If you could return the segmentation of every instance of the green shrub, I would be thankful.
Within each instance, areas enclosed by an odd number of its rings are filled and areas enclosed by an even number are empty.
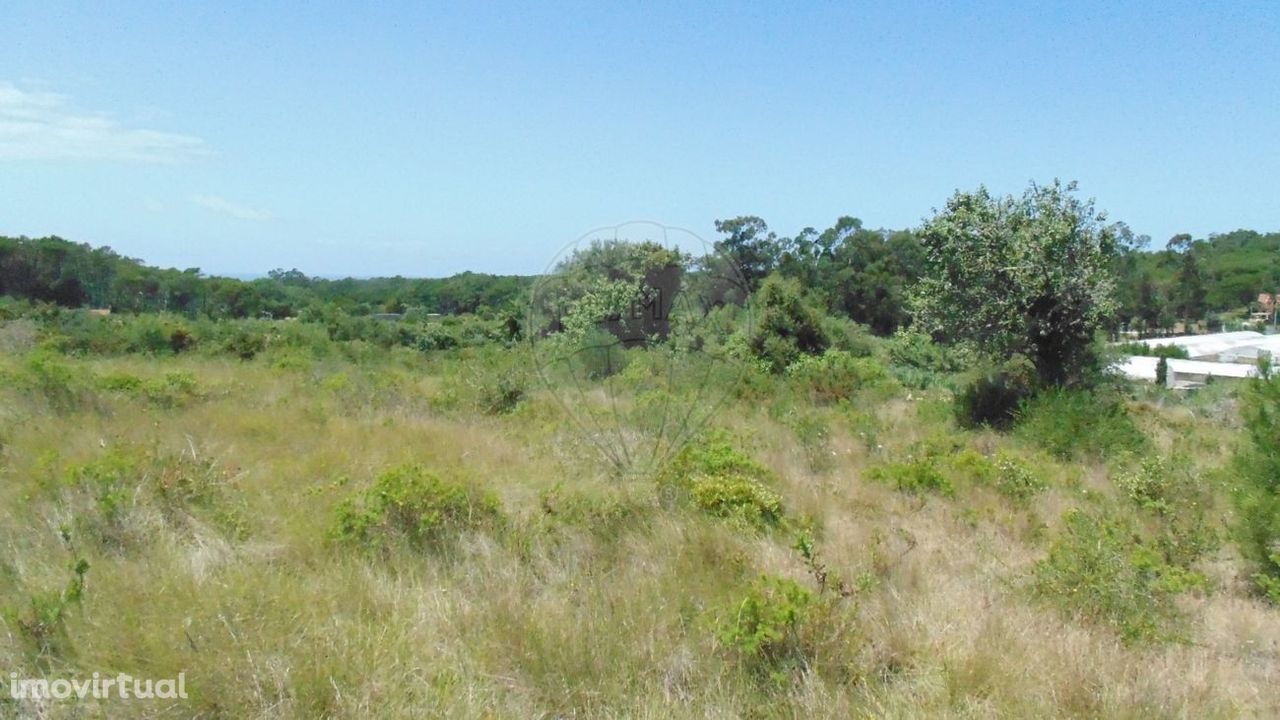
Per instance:
[[[1240,480],[1240,486],[1234,496],[1239,518],[1236,530],[1237,540],[1242,553],[1256,568],[1253,578],[1258,592],[1280,605],[1280,378],[1272,375],[1269,367],[1264,367],[1264,377],[1251,382],[1244,396],[1244,419],[1250,442],[1236,457],[1231,469]]]
[[[424,352],[429,352],[453,349],[459,346],[459,341],[456,335],[447,328],[439,324],[427,323],[419,330],[416,345],[417,349]]]
[[[969,378],[956,397],[956,420],[962,427],[973,428],[985,426],[1001,430],[1011,427],[1018,416],[1019,407],[1035,392],[1035,367],[1024,358],[1016,357],[997,368],[979,373]]]
[[[823,315],[821,322],[822,330],[829,340],[829,349],[844,352],[854,357],[870,357],[875,356],[879,342],[866,326],[858,323],[846,317],[835,315]]]
[[[900,462],[894,462],[872,468],[868,474],[871,479],[891,484],[898,490],[911,493],[936,492],[945,495],[954,495],[954,486],[948,478],[941,473],[931,458],[923,457]]]
[[[946,464],[950,475],[955,479],[965,484],[981,486],[995,486],[999,475],[999,471],[995,460],[971,448],[965,448],[948,459]]]
[[[127,352],[150,354],[177,354],[192,347],[195,342],[192,332],[181,320],[170,316],[141,315],[132,317],[126,321]]]
[[[877,360],[867,357],[855,357],[847,352],[839,350],[829,350],[820,356],[804,355],[786,369],[786,374],[794,386],[811,395],[817,403],[830,403],[851,399],[861,391],[873,389],[891,389],[894,383],[886,368]]]
[[[1113,628],[1128,642],[1176,638],[1179,616],[1171,596],[1197,584],[1186,569],[1166,564],[1155,550],[1143,544],[1135,530],[1122,521],[1105,516],[1096,517],[1080,510],[1070,510],[1066,516],[1064,532],[1051,546],[1048,556],[1035,566],[1033,589],[1036,595],[1078,618],[1103,624]]]
[[[223,342],[221,348],[222,352],[228,353],[246,361],[252,359],[267,347],[267,339],[265,334],[253,328],[239,325],[233,331]]]
[[[386,546],[400,540],[419,548],[439,548],[463,531],[495,527],[503,520],[496,498],[466,485],[443,479],[418,465],[405,465],[383,472],[370,488],[347,499],[338,506],[336,524],[333,534],[340,541],[364,545]]]
[[[1185,461],[1177,458],[1173,460],[1152,456],[1146,458],[1135,468],[1115,473],[1113,479],[1117,487],[1140,508],[1140,514],[1145,518],[1155,545],[1170,563],[1186,567],[1217,547],[1221,539],[1214,527],[1215,515],[1212,511],[1212,493],[1203,479],[1191,473]]]
[[[651,498],[643,496],[638,497],[622,492],[611,492],[604,495],[568,490],[560,483],[539,495],[542,512],[539,523],[546,527],[562,526],[587,529],[601,539],[616,540],[627,531],[643,526],[652,508]]]
[[[723,436],[715,435],[705,440],[688,444],[658,476],[659,494],[667,503],[686,501],[701,512],[756,529],[776,526],[784,521],[785,513],[780,496],[765,484],[773,478],[768,469],[734,448]]]
[[[198,384],[194,374],[184,371],[169,371],[160,377],[143,382],[141,386],[142,393],[152,402],[163,407],[174,407],[185,403],[199,396]]]
[[[60,412],[71,411],[83,405],[90,400],[90,384],[82,374],[78,373],[70,366],[43,351],[28,355],[19,373],[14,379],[15,384],[22,386],[34,395],[44,398],[52,408]]]
[[[127,393],[139,390],[145,381],[140,377],[128,373],[116,372],[112,372],[98,377],[97,385],[100,389],[110,391],[118,391]]]
[[[762,362],[774,373],[781,373],[803,355],[820,355],[831,345],[823,325],[823,313],[805,297],[803,290],[797,281],[770,275],[753,298],[753,306],[756,312],[755,322],[747,341],[747,346],[752,356]]]
[[[1140,454],[1149,447],[1149,441],[1135,423],[1121,400],[1099,392],[1068,389],[1049,389],[1026,401],[1019,411],[1016,432],[1018,436],[1042,447],[1061,459],[1073,459],[1083,457],[1109,457],[1124,453]]]
[[[994,461],[996,471],[995,486],[998,491],[1011,498],[1019,500],[1026,500],[1045,489],[1048,485],[1040,476],[1021,459],[1003,452],[997,454]]]
[[[967,366],[968,357],[964,349],[958,346],[936,343],[925,334],[909,330],[901,330],[884,342],[890,371],[903,386],[915,389],[927,389],[949,381],[950,376],[962,371]]]
[[[679,482],[683,479],[697,475],[739,475],[763,481],[771,479],[772,474],[766,467],[735,448],[724,433],[713,433],[699,441],[691,442],[676,455],[665,470],[662,477],[667,481]]]
[[[722,644],[733,652],[752,672],[776,682],[784,681],[790,673],[805,666],[807,652],[800,632],[815,601],[813,593],[790,579],[761,575],[739,602],[721,609],[717,624],[717,637]]]
[[[1161,458],[1153,456],[1145,459],[1137,469],[1115,474],[1114,481],[1118,488],[1131,500],[1146,508],[1162,510],[1169,508],[1168,497],[1171,481],[1168,469]]]
[[[761,528],[779,525],[785,517],[780,496],[756,480],[738,475],[722,476],[696,476],[690,482],[689,491],[695,506],[706,514],[740,523],[750,527]]]
[[[30,595],[26,607],[5,607],[1,613],[7,624],[17,629],[29,652],[47,663],[48,656],[58,656],[67,654],[70,645],[65,624],[66,614],[72,605],[78,605],[83,597],[86,575],[91,566],[84,558],[78,558],[72,567],[72,577],[65,588],[57,591],[36,592]]]

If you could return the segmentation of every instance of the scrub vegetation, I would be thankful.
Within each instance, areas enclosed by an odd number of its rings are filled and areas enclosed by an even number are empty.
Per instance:
[[[729,357],[738,372],[716,375],[726,399],[654,473],[619,473],[571,418],[580,403],[635,405],[634,414],[698,388],[694,376],[655,386],[656,371],[682,358],[645,345],[619,351],[570,404],[536,374],[518,303],[442,317],[412,310],[381,320],[323,306],[296,320],[215,317],[195,311],[98,314],[21,297],[0,303],[0,665],[24,677],[74,677],[101,671],[164,679],[185,672],[188,701],[34,703],[0,694],[0,717],[1266,717],[1280,715],[1280,379],[1214,384],[1190,394],[1124,383],[1106,374],[1106,350],[1096,341],[1115,312],[1108,261],[1122,251],[1109,226],[1058,184],[1014,199],[962,193],[913,237],[927,285],[893,286],[880,305],[856,287],[834,296],[744,252],[765,230],[744,222],[728,227],[722,249],[760,291],[687,353]],[[1009,276],[999,297],[985,297],[988,279],[947,272],[995,247],[1010,268],[1077,254],[1076,242],[1092,253],[1088,273]],[[946,318],[948,297],[1005,320],[1002,331]],[[885,267],[909,239],[893,234],[870,246]],[[827,275],[797,251],[785,262]],[[849,223],[827,245],[863,231]]]

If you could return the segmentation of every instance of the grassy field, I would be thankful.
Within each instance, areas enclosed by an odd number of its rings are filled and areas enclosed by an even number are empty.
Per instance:
[[[530,377],[522,350],[375,351],[355,346],[325,356],[267,351],[248,361],[216,355],[73,357],[21,350],[0,355],[0,677],[84,677],[97,671],[163,679],[184,672],[190,699],[92,703],[0,699],[0,717],[226,717],[1274,717],[1280,714],[1280,611],[1253,596],[1232,539],[1231,458],[1242,439],[1234,390],[1219,384],[1190,399],[1134,389],[1118,409],[1067,397],[1047,398],[1010,434],[956,427],[949,382],[901,373],[878,351],[834,385],[827,371],[774,376],[754,371],[660,476],[615,476],[550,390]]]

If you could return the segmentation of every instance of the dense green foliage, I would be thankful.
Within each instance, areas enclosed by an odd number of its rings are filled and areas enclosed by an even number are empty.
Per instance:
[[[0,296],[67,307],[111,308],[114,312],[168,312],[188,317],[243,318],[408,312],[412,320],[424,314],[518,313],[534,278],[467,273],[440,279],[405,278],[329,279],[310,277],[298,270],[272,270],[267,277],[249,281],[205,275],[195,268],[181,270],[150,267],[105,247],[97,248],[59,238],[0,237]],[[869,327],[876,334],[887,335],[911,322],[906,297],[926,268],[925,230],[872,230],[855,217],[842,217],[826,230],[803,229],[793,237],[778,237],[761,218],[748,216],[716,222],[724,237],[715,247],[738,264],[750,287],[756,288],[772,273],[797,280],[825,311]],[[1161,248],[1151,249],[1149,238],[1135,237],[1122,223],[1112,226],[1120,250],[1110,263],[1115,276],[1114,297],[1118,307],[1107,329],[1132,328],[1149,332],[1171,330],[1178,321],[1209,322],[1215,329],[1227,316],[1242,317],[1256,308],[1257,294],[1280,291],[1280,234],[1242,230],[1196,239],[1181,234]]]
[[[33,239],[0,236],[0,295],[69,307],[109,308],[116,312],[169,312],[190,317],[236,318],[259,317],[290,318],[306,311],[335,309],[350,314],[400,313],[411,307],[427,313],[457,314],[501,309],[517,301],[528,285],[529,278],[465,273],[442,279],[375,278],[330,280],[310,277],[297,270],[272,270],[267,277],[250,281],[206,276],[194,267],[184,270],[153,268],[104,247],[96,248],[55,237]]]
[[[1092,342],[1096,333],[1110,322],[1114,311],[1112,263],[1122,247],[1116,234],[1091,204],[1074,197],[1075,185],[1055,183],[1045,186],[1032,185],[1021,197],[994,197],[983,187],[972,193],[959,192],[920,230],[920,239],[926,250],[926,273],[915,287],[912,298],[918,326],[939,339],[970,341],[999,362],[1021,356],[1031,360],[1042,386],[1058,386],[1079,382],[1093,363]]]

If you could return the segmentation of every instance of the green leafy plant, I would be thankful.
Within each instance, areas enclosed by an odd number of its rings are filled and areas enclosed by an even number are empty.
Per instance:
[[[948,496],[954,494],[954,487],[950,480],[940,471],[930,457],[919,457],[900,462],[893,462],[873,468],[869,471],[869,477],[874,480],[890,484],[900,491],[912,493],[933,492]]]
[[[761,528],[779,525],[784,519],[783,504],[779,495],[752,478],[737,475],[699,476],[691,480],[689,490],[694,506],[709,515],[733,521],[752,527]]]
[[[741,600],[721,610],[718,620],[717,636],[721,643],[737,655],[752,671],[775,682],[784,681],[791,672],[805,666],[806,654],[800,630],[816,600],[812,592],[790,579],[763,575],[755,581]]]
[[[1025,462],[1019,458],[1006,453],[998,453],[994,459],[995,473],[995,486],[998,491],[1011,498],[1018,500],[1025,500],[1044,490],[1047,486],[1045,480],[1040,476]]]
[[[1241,552],[1256,568],[1253,578],[1260,594],[1280,604],[1280,377],[1273,375],[1269,365],[1264,365],[1262,377],[1251,382],[1244,396],[1244,417],[1250,443],[1235,459],[1232,470],[1243,480],[1234,497],[1239,516],[1236,532]]]
[[[1016,356],[992,368],[975,372],[968,379],[954,398],[957,424],[968,428],[989,427],[999,430],[1006,430],[1013,425],[1024,402],[1034,394],[1036,387],[1034,368],[1025,357]]]
[[[867,357],[856,357],[847,352],[839,350],[829,350],[819,356],[805,355],[800,357],[786,369],[786,374],[793,384],[807,393],[818,403],[830,403],[851,399],[860,392],[877,389],[882,390],[892,390],[896,384],[887,369],[877,360]]]
[[[983,186],[972,192],[958,192],[918,232],[926,255],[925,273],[915,287],[912,299],[916,326],[935,337],[971,342],[999,363],[1020,356],[1027,358],[1035,369],[1037,387],[1058,387],[1087,381],[1096,363],[1095,335],[1112,318],[1118,306],[1114,296],[1114,263],[1126,247],[1126,236],[1096,211],[1092,202],[1076,198],[1076,184],[1055,182],[1048,185],[1033,184],[1019,197],[995,197]]]
[[[1066,514],[1063,534],[1052,544],[1048,556],[1037,564],[1034,571],[1033,591],[1038,597],[1059,607],[1073,616],[1112,627],[1128,642],[1146,641],[1177,638],[1181,616],[1172,600],[1172,595],[1201,584],[1186,569],[1167,564],[1156,550],[1143,543],[1134,529],[1122,520],[1104,515],[1093,515],[1080,510],[1071,510]]]
[[[769,470],[735,448],[721,435],[714,435],[709,438],[687,445],[658,476],[659,494],[668,502],[686,502],[704,513],[757,529],[777,526],[785,520],[785,512],[781,497],[766,484],[773,476]]]
[[[399,540],[421,548],[439,548],[463,531],[495,527],[501,523],[502,517],[497,499],[470,486],[444,479],[418,465],[404,465],[380,474],[371,487],[343,501],[337,508],[333,536],[343,542],[365,545],[383,546]]]
[[[1136,424],[1121,400],[1103,393],[1079,390],[1053,389],[1040,394],[1024,403],[1019,412],[1015,434],[1042,447],[1059,458],[1072,459],[1083,457],[1113,457],[1124,453],[1141,454],[1149,448],[1150,441]]]
[[[752,356],[760,361],[774,373],[781,373],[804,355],[820,355],[829,347],[830,341],[823,326],[821,312],[805,298],[802,288],[797,281],[771,276],[764,282],[753,301],[757,311],[756,323],[747,339],[747,345]]]

